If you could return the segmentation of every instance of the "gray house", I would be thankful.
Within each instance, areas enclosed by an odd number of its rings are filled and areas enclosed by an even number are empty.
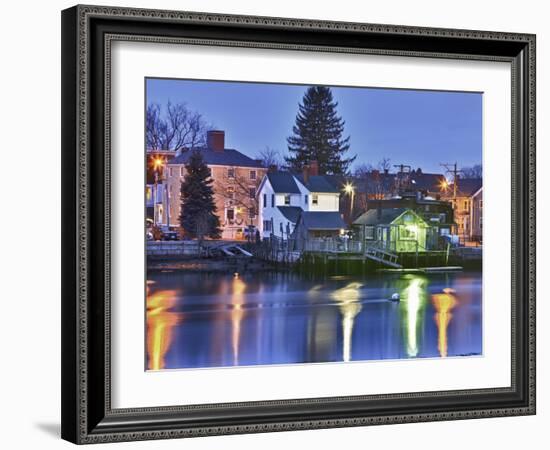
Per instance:
[[[297,249],[302,250],[306,249],[314,250],[315,244],[324,241],[333,240],[341,235],[346,228],[346,224],[338,211],[331,212],[325,211],[302,211],[298,219],[293,236],[295,240]]]

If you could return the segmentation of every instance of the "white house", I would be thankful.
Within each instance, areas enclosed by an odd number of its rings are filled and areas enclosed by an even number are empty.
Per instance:
[[[264,177],[258,189],[259,218],[260,234],[262,238],[274,235],[283,239],[288,239],[293,232],[303,211],[328,212],[339,212],[339,190],[331,184],[325,176],[317,175],[315,166],[306,169],[302,175],[295,175],[288,172],[268,172]]]

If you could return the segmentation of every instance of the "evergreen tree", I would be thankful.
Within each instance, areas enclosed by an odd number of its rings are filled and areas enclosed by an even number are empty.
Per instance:
[[[208,168],[203,159],[202,155],[199,150],[194,150],[190,156],[188,162],[185,167],[187,172],[184,180],[181,184],[181,212],[179,218],[179,222],[188,237],[202,239],[206,236],[213,238],[220,238],[220,225],[218,216],[216,214],[216,207],[214,201],[214,194],[212,186],[213,181]]]
[[[344,158],[344,154],[349,150],[349,136],[343,139],[344,120],[338,116],[336,110],[338,103],[334,101],[330,88],[322,86],[315,86],[308,88],[300,105],[293,131],[293,136],[287,137],[288,149],[291,155],[285,158],[291,170],[301,171],[304,166],[315,160],[318,162],[320,174],[347,174],[350,165],[357,157]]]

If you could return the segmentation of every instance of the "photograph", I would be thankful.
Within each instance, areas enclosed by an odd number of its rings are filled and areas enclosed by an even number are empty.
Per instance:
[[[483,244],[483,92],[402,89],[371,86],[334,86],[151,77],[144,80],[144,235],[146,255],[144,366],[147,371],[298,364],[386,363],[399,360],[484,357],[482,250]]]
[[[141,7],[88,5],[64,6],[55,35],[61,55],[61,84],[51,78],[43,95],[60,94],[61,101],[39,101],[36,117],[60,119],[61,158],[35,151],[42,162],[31,166],[55,179],[60,173],[61,209],[59,234],[61,251],[38,252],[45,258],[61,257],[61,281],[40,269],[34,276],[55,280],[61,289],[60,316],[30,315],[54,330],[61,358],[44,351],[21,352],[28,374],[47,365],[28,356],[43,356],[57,366],[48,371],[61,393],[61,438],[75,444],[130,442],[154,446],[143,441],[203,437],[223,441],[279,448],[366,442],[387,447],[426,445],[426,432],[436,444],[458,435],[457,446],[525,447],[525,435],[536,436],[544,417],[537,417],[537,337],[536,140],[538,33],[546,33],[541,13],[521,19],[521,7],[495,17],[494,7],[458,8],[445,15],[435,2],[426,9],[401,1],[402,9],[370,4],[368,10],[339,4],[334,11],[297,5],[240,11],[227,4]],[[17,199],[36,199],[36,184],[13,181],[8,186],[26,186],[29,193]],[[9,137],[30,136],[31,125],[14,112],[22,131]],[[24,80],[6,92],[16,97],[33,83]],[[24,203],[29,225],[43,216]],[[36,350],[36,333],[26,333],[30,345]],[[60,116],[42,107],[60,104]],[[10,283],[19,288],[31,279],[27,269],[21,283]],[[35,203],[40,208],[52,209],[49,201]],[[46,161],[60,165],[56,171],[47,169]],[[405,423],[411,433],[395,433]],[[16,244],[17,257],[27,256]],[[59,267],[50,261],[39,268]]]

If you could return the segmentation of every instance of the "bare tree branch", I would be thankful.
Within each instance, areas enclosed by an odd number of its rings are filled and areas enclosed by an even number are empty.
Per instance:
[[[164,110],[159,104],[152,103],[147,106],[146,113],[146,140],[148,149],[171,150],[177,150],[181,148],[193,148],[205,144],[206,140],[206,131],[211,128],[205,121],[200,113],[189,110],[185,103],[172,104],[169,100]]]
[[[266,145],[265,149],[259,152],[259,158],[261,161],[263,166],[267,168],[272,168],[277,169],[281,168],[282,164],[282,158],[280,152],[267,146]]]

